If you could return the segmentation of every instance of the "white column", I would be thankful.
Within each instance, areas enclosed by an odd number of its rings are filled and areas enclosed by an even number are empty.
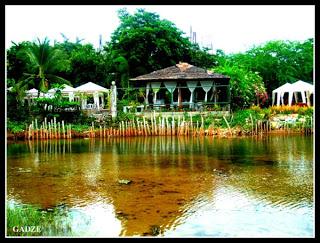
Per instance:
[[[171,101],[171,107],[173,104],[173,93],[176,88],[177,84],[177,82],[171,81],[167,82],[164,82],[165,87],[167,88],[171,95],[171,99],[170,103]]]
[[[153,90],[154,94],[153,100],[153,104],[156,104],[156,96],[158,91],[159,91],[161,84],[161,82],[151,82],[151,86]]]
[[[284,93],[283,91],[280,95],[281,97],[281,104],[284,105],[284,99],[283,101]],[[280,101],[279,104],[280,106]]]
[[[294,92],[295,101],[297,104],[298,100],[298,96],[297,92]]]
[[[115,118],[117,115],[117,92],[116,88],[115,81],[112,81],[111,92],[111,114],[112,118]]]
[[[71,92],[69,94],[69,100],[70,102],[74,101],[74,94],[75,93]]]
[[[104,93],[102,93],[101,95],[101,99],[103,100],[101,100],[102,108],[104,108]]]
[[[272,107],[274,105],[275,97],[275,92],[272,92]]]
[[[202,87],[205,92],[205,102],[207,102],[207,93],[209,92],[213,85],[213,81],[200,81]]]
[[[288,105],[291,106],[292,105],[293,93],[291,90],[289,93]]]
[[[98,92],[94,92],[93,96],[94,100],[94,104],[98,110],[100,109],[99,100],[99,93]]]
[[[148,103],[148,99],[150,88],[150,83],[147,83],[146,86],[146,96],[145,101],[146,105],[150,104]]]
[[[81,99],[82,105],[82,109],[86,109],[87,102],[87,98],[86,97],[82,97]]]
[[[306,100],[305,91],[303,91],[301,92],[302,98],[302,102],[305,103],[306,103]]]
[[[307,91],[307,105],[310,106],[311,105],[310,101],[310,97],[311,95],[309,91]]]
[[[193,104],[194,96],[194,91],[197,85],[198,81],[188,81],[186,82],[188,87],[188,88],[191,93],[190,98],[190,102],[188,103],[190,103],[189,107],[192,108]]]

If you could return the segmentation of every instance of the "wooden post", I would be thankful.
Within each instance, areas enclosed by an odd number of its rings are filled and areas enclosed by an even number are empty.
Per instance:
[[[60,126],[60,122],[58,122],[58,132],[57,136],[58,134],[58,139],[60,139],[60,132],[61,134]]]
[[[251,133],[253,136],[254,132],[254,128],[253,119],[251,113],[250,114],[251,123],[252,125],[252,129]]]
[[[229,124],[224,115],[223,117],[227,125],[229,130],[230,136],[232,136],[232,132]]]
[[[33,140],[34,138],[34,121],[32,121],[31,126],[31,134]]]
[[[65,140],[65,133],[64,120],[62,120],[62,129],[63,137]]]
[[[24,139],[28,139],[28,125],[26,124],[25,134]]]
[[[176,132],[175,134],[175,123],[174,116],[172,116],[172,125],[171,136],[175,136]]]
[[[36,137],[38,140],[38,126],[37,119],[35,119],[35,127]]]
[[[54,117],[54,138],[57,138],[57,128],[56,121],[56,117]]]

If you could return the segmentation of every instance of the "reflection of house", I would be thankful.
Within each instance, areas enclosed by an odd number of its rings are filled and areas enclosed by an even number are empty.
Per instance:
[[[145,75],[139,76],[130,80],[135,82],[134,87],[145,87],[146,93],[145,102],[148,107],[148,105],[157,106],[168,106],[173,107],[177,106],[181,107],[185,106],[196,109],[200,105],[205,104],[209,105],[211,104],[226,105],[230,103],[229,77],[219,74],[210,72],[204,69],[185,63],[179,63],[179,64],[149,73]]]

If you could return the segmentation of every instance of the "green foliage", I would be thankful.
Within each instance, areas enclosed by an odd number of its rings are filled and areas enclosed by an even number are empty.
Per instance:
[[[18,121],[22,122],[23,121],[27,121],[30,115],[29,108],[25,101],[24,105],[20,100],[19,97],[19,93],[12,91],[8,91],[7,94],[7,118],[13,121]]]
[[[254,122],[261,119],[261,117],[257,111],[247,109],[245,110],[239,110],[233,114],[233,118],[231,123],[229,124],[232,126],[239,126],[246,129],[250,127],[250,129],[252,125],[251,116],[253,121]]]
[[[122,57],[127,61],[130,68],[129,73],[129,77],[134,77],[163,68],[174,65],[180,61],[184,61],[204,67],[213,66],[212,60],[212,56],[205,50],[200,49],[197,45],[192,45],[188,39],[182,35],[185,34],[175,26],[172,22],[161,18],[158,14],[145,11],[144,9],[138,9],[136,13],[132,15],[127,12],[126,9],[121,9],[118,13],[120,24],[118,28],[113,32],[109,46],[109,55],[115,58]]]
[[[66,122],[72,122],[78,120],[81,114],[79,102],[71,102],[67,100],[65,100],[58,96],[57,96],[53,98],[38,98],[34,99],[34,103],[31,107],[30,109],[32,112],[33,117],[37,117],[41,120],[43,120],[45,116],[49,119],[50,119],[54,117],[58,117],[60,119],[58,120],[63,120]],[[50,105],[50,110],[49,108]]]
[[[244,53],[225,55],[221,50],[217,55],[218,65],[224,67],[229,63],[241,69],[244,69],[256,73],[262,78],[268,94],[270,95],[274,89],[287,82],[291,83],[298,80],[313,81],[313,39],[309,39],[303,42],[295,41],[270,41],[259,46],[253,47]]]
[[[116,119],[115,118],[114,123],[118,123],[118,124],[123,121],[125,122],[127,121],[131,121],[136,120],[137,116],[133,113],[126,113],[122,111],[118,111]]]
[[[226,75],[230,77],[231,101],[233,108],[241,108],[248,107],[256,102],[256,93],[263,93],[265,90],[264,85],[262,79],[258,74],[251,71],[246,68],[239,67],[238,65],[231,64],[231,62],[226,62],[221,65],[215,68],[214,67],[214,72],[219,73]]]
[[[24,131],[26,126],[26,125],[20,122],[15,121],[11,121],[9,118],[7,121],[7,130],[15,134],[15,133],[19,133]]]
[[[60,208],[55,208],[52,212],[48,212],[39,208],[35,206],[27,205],[14,206],[8,205],[7,208],[7,232],[8,236],[49,236],[66,235],[71,234],[71,224],[67,217],[67,210]],[[14,232],[12,228],[18,226],[41,226],[41,232]]]
[[[71,130],[79,133],[90,130],[91,125],[92,123],[90,124],[72,124],[71,126]],[[89,123],[90,122],[89,120],[85,123]]]
[[[35,88],[39,90],[38,96],[40,93],[40,91],[45,92],[47,91],[51,83],[63,83],[70,84],[70,82],[63,78],[56,75],[57,72],[69,69],[69,62],[67,57],[65,53],[58,49],[54,48],[49,45],[49,40],[45,38],[42,43],[38,38],[38,43],[32,43],[24,48],[20,49],[18,53],[17,52],[17,57],[22,60],[25,64],[28,72],[24,72],[14,87],[17,92],[23,92],[30,88]]]
[[[31,42],[25,41],[22,42],[17,44],[15,42],[7,51],[7,81],[8,87],[12,86],[16,81],[20,80],[23,75],[23,73],[28,72],[27,67],[27,63],[17,54],[21,52],[21,51],[31,47]],[[14,80],[14,83],[9,85],[8,80],[11,80],[9,79]]]
[[[89,81],[96,83],[103,86],[109,86],[110,84],[107,78],[107,72],[110,67],[110,61],[105,58],[101,53],[97,52],[91,44],[87,44],[85,45],[79,45],[71,51],[69,58],[70,58],[71,68],[71,72],[66,74],[70,78],[68,79],[73,80],[74,86],[78,86],[83,84]]]

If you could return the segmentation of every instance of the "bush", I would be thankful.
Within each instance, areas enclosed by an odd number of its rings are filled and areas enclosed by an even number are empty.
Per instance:
[[[15,134],[16,133],[23,132],[25,129],[26,124],[20,122],[14,121],[10,121],[8,118],[7,125],[7,130],[8,130],[13,133]]]

